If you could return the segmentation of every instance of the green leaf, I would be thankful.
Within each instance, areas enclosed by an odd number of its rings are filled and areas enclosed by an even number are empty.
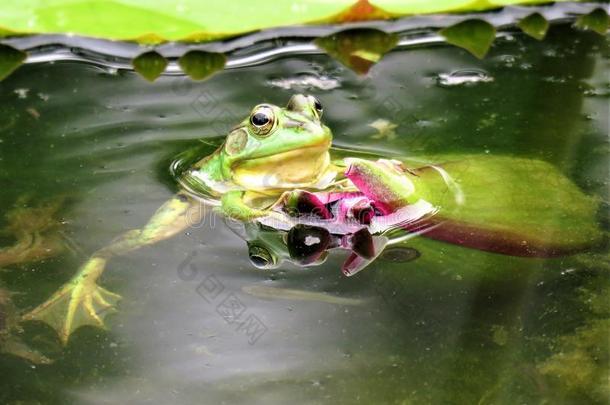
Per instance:
[[[386,11],[394,14],[407,15],[434,13],[456,11],[479,10],[479,9],[490,8],[486,0],[448,0],[426,1],[382,0],[370,0],[370,3]]]
[[[226,58],[223,54],[195,50],[185,53],[179,60],[179,65],[186,74],[194,80],[203,80],[224,67],[226,62]]]
[[[152,82],[161,75],[161,74],[165,69],[168,63],[166,59],[158,53],[154,51],[149,51],[138,56],[131,62],[135,70],[147,80]]]
[[[445,162],[438,165],[449,173],[466,197],[467,204],[457,203],[453,194],[447,192],[447,183],[434,171],[418,171],[419,192],[424,200],[444,208],[433,218],[440,223],[439,230],[446,229],[445,233],[438,233],[433,238],[447,243],[441,243],[427,239],[434,232],[424,232],[420,237],[409,240],[408,246],[422,253],[416,264],[421,268],[435,272],[448,268],[463,269],[464,274],[471,272],[487,276],[505,276],[527,266],[519,266],[519,260],[533,260],[515,257],[511,255],[531,256],[537,254],[544,256],[563,255],[587,250],[604,242],[605,232],[599,225],[596,214],[600,208],[600,198],[587,195],[556,167],[546,162],[533,159],[503,156],[463,155],[436,155],[432,161]],[[481,246],[486,250],[498,252],[502,249],[512,256],[484,253],[477,251]],[[412,168],[418,168],[416,160],[406,160],[405,165]],[[439,256],[444,258],[442,269],[438,268]],[[464,249],[466,245],[475,249]]]
[[[8,76],[23,63],[27,56],[25,53],[12,47],[5,45],[0,44],[0,81]]]
[[[449,43],[465,49],[481,60],[486,54],[495,38],[495,29],[492,25],[485,21],[477,19],[471,19],[443,29],[439,32]]]
[[[573,26],[585,30],[591,30],[596,32],[601,35],[605,35],[608,30],[610,24],[609,17],[605,10],[601,8],[598,8],[590,13],[579,17]]]
[[[533,13],[518,22],[518,25],[524,33],[538,40],[542,40],[545,36],[549,26],[548,22],[541,14],[537,13]]]
[[[244,0],[218,1],[184,0],[159,0],[147,2],[136,0],[1,0],[0,4],[0,26],[15,33],[69,33],[86,36],[120,40],[142,40],[147,43],[174,40],[197,41],[215,39],[273,27],[311,23],[330,19],[355,3],[355,0],[339,0],[331,1],[305,0],[295,3],[288,1],[271,2]]]
[[[280,26],[331,23],[347,20],[385,19],[408,15],[435,13],[479,11],[498,8],[508,4],[541,3],[546,0],[438,0],[434,1],[418,0],[332,0],[266,1],[239,0],[221,1],[182,0],[158,0],[149,2],[131,0],[1,0],[0,5],[0,35],[66,33],[77,35],[117,40],[134,40],[146,43],[155,43],[180,40],[193,42],[217,39]]]
[[[389,34],[379,30],[373,29],[355,29],[340,32],[326,37],[322,37],[315,40],[316,45],[323,49],[330,55],[349,68],[360,74],[366,74],[372,66],[380,60],[385,54],[396,46],[398,39],[397,34]]]

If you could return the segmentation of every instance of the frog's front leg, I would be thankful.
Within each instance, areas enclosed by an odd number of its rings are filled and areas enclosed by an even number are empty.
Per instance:
[[[267,215],[269,211],[254,208],[250,206],[245,202],[246,192],[235,190],[223,194],[221,201],[221,208],[222,214],[229,218],[241,221],[248,221]]]
[[[168,238],[187,228],[192,224],[200,221],[204,211],[200,203],[183,193],[179,193],[158,209],[149,221],[143,228],[129,231],[117,238],[107,246],[95,252],[84,265],[80,268],[75,276],[55,293],[44,303],[23,316],[22,320],[38,320],[47,323],[57,331],[61,340],[65,344],[74,330],[83,325],[91,325],[105,328],[104,319],[107,314],[115,311],[114,307],[121,297],[99,286],[96,282],[103,272],[107,261],[113,257]]]

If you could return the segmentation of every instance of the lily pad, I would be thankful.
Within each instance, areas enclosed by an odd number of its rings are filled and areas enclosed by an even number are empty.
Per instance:
[[[147,80],[152,82],[153,81],[160,76],[165,69],[168,63],[166,59],[158,53],[154,51],[149,51],[138,56],[131,62],[135,70]]]
[[[494,40],[496,32],[494,27],[489,23],[485,21],[477,19],[473,19],[464,21],[452,26],[442,29],[439,33],[446,39],[448,43],[464,48],[476,57],[481,59],[485,56]]]
[[[366,74],[375,63],[379,62],[384,55],[396,46],[398,39],[397,34],[389,34],[379,30],[373,29],[357,29],[344,31],[325,37],[318,38],[314,43],[324,50],[343,64],[359,74]]]
[[[489,2],[482,0],[448,0],[430,1],[422,0],[408,1],[386,0],[371,0],[372,4],[386,11],[394,14],[407,15],[433,13],[455,11],[478,10],[490,7]]]
[[[539,13],[534,13],[519,21],[518,25],[521,30],[528,35],[538,40],[543,40],[547,32],[549,25],[548,21]]]
[[[462,205],[455,203],[453,198],[448,196],[444,184],[433,182],[430,175],[420,171],[417,180],[426,188],[425,195],[427,200],[436,202],[446,210],[438,215],[446,220],[444,233],[434,238],[460,244],[472,243],[472,247],[484,240],[487,248],[494,246],[493,251],[505,254],[531,256],[555,256],[583,250],[600,244],[604,234],[597,224],[596,215],[599,204],[599,198],[586,195],[573,183],[551,164],[538,160],[498,156],[492,157],[467,155],[442,158],[447,162],[438,164],[452,174],[469,204]],[[432,230],[424,236],[433,236],[436,231]],[[543,194],[547,199],[534,198]],[[498,240],[492,244],[494,237],[498,235]],[[499,245],[506,251],[498,250]]]
[[[4,0],[0,4],[0,35],[65,33],[116,40],[134,40],[147,43],[182,40],[191,42],[212,40],[280,26],[343,22],[393,18],[408,15],[451,12],[462,12],[487,10],[515,4],[531,4],[548,2],[544,0],[439,0],[434,1],[420,0],[337,0],[333,1],[311,0],[272,2],[241,0],[218,2],[205,2],[197,0],[159,0],[152,3],[135,0]]]
[[[179,60],[179,65],[186,74],[194,80],[203,80],[224,67],[226,62],[226,58],[224,54],[193,50],[195,51],[190,51],[183,55]]]
[[[605,35],[610,25],[610,18],[605,10],[599,7],[590,13],[579,17],[573,26],[585,30],[591,30],[600,34],[601,35]]]
[[[27,56],[25,53],[12,47],[5,45],[0,44],[0,81],[8,76],[23,63]]]
[[[16,33],[67,33],[109,39],[142,41],[149,43],[152,37],[156,43],[159,39],[165,41],[176,40],[199,41],[231,36],[273,27],[310,23],[330,18],[345,10],[356,2],[352,0],[322,1],[309,0],[294,2],[253,2],[249,0],[236,0],[220,2],[205,2],[197,0],[160,0],[152,2],[144,2],[136,0],[49,0],[42,2],[35,0],[5,0],[0,3],[0,26],[9,31]]]

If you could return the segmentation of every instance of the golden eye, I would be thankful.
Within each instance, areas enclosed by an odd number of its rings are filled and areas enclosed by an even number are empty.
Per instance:
[[[263,136],[269,134],[274,127],[275,121],[275,116],[273,111],[270,107],[266,106],[260,106],[255,108],[250,117],[250,122],[252,129],[255,134]]]
[[[248,244],[249,252],[249,257],[252,264],[256,267],[260,269],[271,269],[276,268],[278,263],[276,259],[269,250],[263,247],[255,245]]]
[[[243,128],[239,128],[231,132],[227,137],[225,143],[225,150],[229,155],[233,155],[238,153],[242,151],[246,145],[248,138],[247,132]]]

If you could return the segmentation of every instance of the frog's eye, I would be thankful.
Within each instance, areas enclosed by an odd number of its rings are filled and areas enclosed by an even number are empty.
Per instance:
[[[274,127],[275,121],[275,115],[273,111],[270,107],[266,106],[259,106],[254,109],[250,117],[250,122],[252,129],[255,134],[263,136],[269,134]]]
[[[252,264],[256,267],[260,269],[271,269],[276,267],[276,261],[270,252],[265,248],[254,244],[249,246],[249,258]]]
[[[242,128],[239,128],[232,131],[227,137],[225,143],[225,148],[226,152],[230,155],[234,155],[242,151],[247,144],[248,136],[246,131]]]
[[[323,108],[321,103],[316,97],[309,95],[311,96],[308,96],[313,106],[317,113],[319,118],[321,118],[323,112]]]

